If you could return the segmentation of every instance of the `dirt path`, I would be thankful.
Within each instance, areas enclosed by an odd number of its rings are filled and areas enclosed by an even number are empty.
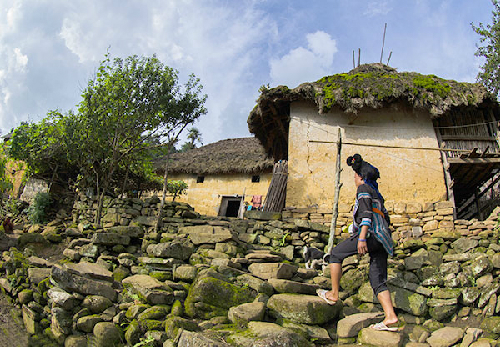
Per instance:
[[[24,347],[28,346],[28,334],[24,327],[21,310],[9,303],[7,295],[0,292],[0,347]]]

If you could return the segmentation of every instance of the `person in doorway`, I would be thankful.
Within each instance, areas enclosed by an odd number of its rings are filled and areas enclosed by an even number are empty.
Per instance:
[[[384,320],[371,326],[372,329],[388,331],[398,331],[398,318],[395,312],[387,284],[387,265],[388,255],[393,255],[393,245],[391,233],[389,229],[389,217],[384,205],[384,200],[378,189],[377,179],[380,177],[378,169],[363,160],[358,153],[347,159],[347,164],[354,169],[354,181],[357,187],[356,199],[353,214],[353,229],[350,238],[340,243],[325,256],[325,260],[328,261],[331,273],[332,291],[318,289],[317,294],[328,303],[334,305],[339,299],[339,284],[342,273],[342,261],[349,256],[356,254],[362,255],[368,253],[370,257],[369,279],[374,293],[382,306],[385,316]]]
[[[13,233],[14,224],[12,222],[9,215],[4,220],[2,224],[3,228],[5,233],[9,233],[7,234]]]

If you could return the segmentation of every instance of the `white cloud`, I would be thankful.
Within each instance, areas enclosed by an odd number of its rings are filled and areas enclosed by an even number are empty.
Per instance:
[[[386,15],[390,12],[392,11],[392,7],[390,6],[388,1],[370,1],[367,8],[363,13],[363,14],[369,17],[372,17],[380,15]]]
[[[333,73],[333,58],[337,50],[336,40],[332,39],[330,35],[321,31],[307,34],[306,37],[308,43],[307,48],[299,47],[294,49],[279,59],[272,59],[270,62],[270,73],[273,85],[282,84],[293,87],[302,82],[312,81]]]

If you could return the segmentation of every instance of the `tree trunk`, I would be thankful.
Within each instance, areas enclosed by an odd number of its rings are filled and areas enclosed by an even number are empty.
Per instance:
[[[340,190],[343,184],[340,181],[340,177],[342,169],[341,166],[342,135],[340,127],[338,131],[337,150],[337,158],[335,180],[335,190],[334,203],[332,211],[332,217],[328,242],[328,254],[333,247],[333,243],[335,235],[336,224],[338,216],[338,205]]]
[[[105,193],[104,188],[103,190],[99,195],[98,201],[98,205],[96,213],[95,223],[96,225],[100,225],[102,211],[103,205],[104,191]]]
[[[129,174],[129,168],[127,165],[127,169],[125,178],[123,183],[122,188],[121,194],[122,198],[124,197],[124,193]]]
[[[171,145],[167,146],[167,152],[164,171],[164,178],[163,187],[162,198],[161,200],[155,227],[155,232],[158,232],[162,226],[163,212],[163,210],[165,202],[167,190],[168,178],[168,167],[170,152],[170,146]]]

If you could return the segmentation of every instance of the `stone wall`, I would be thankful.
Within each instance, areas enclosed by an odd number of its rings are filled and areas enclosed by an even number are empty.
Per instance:
[[[500,337],[500,234],[498,228],[483,227],[498,224],[498,210],[480,226],[472,221],[466,228],[471,235],[464,238],[458,230],[439,225],[444,220],[446,205],[432,206],[433,219],[420,215],[422,227],[437,219],[438,226],[425,237],[401,239],[389,264],[389,286],[400,322],[400,331],[394,333],[375,331],[367,326],[381,320],[381,308],[373,294],[368,279],[369,256],[353,256],[344,260],[340,299],[335,305],[329,305],[315,294],[317,289],[329,289],[331,285],[328,269],[306,269],[299,252],[304,245],[324,247],[328,236],[328,226],[301,219],[272,220],[277,214],[254,214],[261,219],[216,218],[198,215],[187,203],[169,203],[165,205],[164,226],[159,233],[152,232],[159,199],[107,199],[103,226],[92,226],[88,207],[94,206],[94,200],[83,198],[75,204],[73,219],[59,219],[21,234],[15,238],[17,245],[2,254],[0,285],[21,309],[24,323],[32,339],[40,345],[95,346],[149,344],[156,346],[265,346],[269,345],[302,346],[361,343],[379,346],[401,346],[409,342],[425,342],[429,345],[469,345],[474,341],[491,344]],[[42,249],[60,247],[64,259],[43,259],[35,253]],[[425,214],[430,212],[416,211],[406,205],[403,213]],[[392,212],[403,212],[403,205],[392,206]],[[461,322],[473,331],[456,327]],[[339,242],[345,234],[334,241]]]

